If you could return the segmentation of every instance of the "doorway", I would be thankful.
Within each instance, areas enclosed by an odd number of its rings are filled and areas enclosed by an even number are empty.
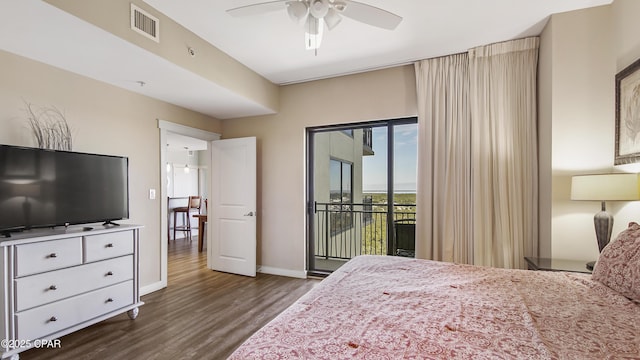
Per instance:
[[[312,275],[325,275],[335,270],[351,258],[364,254],[378,255],[415,256],[415,210],[417,154],[417,117],[344,125],[307,128],[307,198],[308,202],[307,221],[307,272]]]
[[[211,141],[215,141],[220,139],[220,134],[210,132],[162,120],[158,120],[158,126],[160,133],[160,180],[161,228],[160,280],[156,289],[151,289],[149,292],[161,289],[167,286],[168,262],[168,255],[169,223],[168,219],[169,207],[168,205],[170,172],[179,170],[184,172],[184,166],[180,167],[178,158],[169,168],[166,164],[170,163],[169,151],[167,149],[168,137],[176,135],[200,140],[207,143],[206,149],[202,155],[204,160],[199,163],[199,166],[209,169],[209,175],[202,179],[204,192],[211,188],[210,179],[210,175],[213,170],[211,167]],[[205,244],[209,243],[209,234],[206,235]],[[185,148],[184,156],[188,156],[187,150]],[[189,165],[185,157],[185,165]]]
[[[191,242],[198,233],[199,225],[198,217],[193,217],[191,213],[206,213],[206,200],[208,196],[208,190],[207,186],[209,175],[209,169],[205,163],[207,154],[208,143],[203,140],[167,131],[167,141],[166,145],[167,157],[166,165],[167,175],[165,180],[167,187],[168,216],[167,220],[168,224],[167,228],[169,243],[183,239]],[[190,209],[188,213],[174,213],[173,208],[185,208],[190,206],[198,207],[195,209]],[[189,204],[190,196],[200,196],[199,200],[193,200],[194,204]],[[183,229],[188,225],[191,229],[191,239],[188,238],[188,232]]]

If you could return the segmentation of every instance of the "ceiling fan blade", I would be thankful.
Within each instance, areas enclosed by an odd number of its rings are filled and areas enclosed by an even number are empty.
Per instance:
[[[345,0],[346,4],[345,8],[341,13],[341,14],[354,20],[385,29],[392,30],[396,28],[402,20],[402,17],[382,9],[373,6],[358,2]]]
[[[240,17],[258,15],[266,13],[285,9],[288,0],[281,0],[277,1],[273,1],[254,4],[239,7],[227,10],[228,14],[235,17]]]

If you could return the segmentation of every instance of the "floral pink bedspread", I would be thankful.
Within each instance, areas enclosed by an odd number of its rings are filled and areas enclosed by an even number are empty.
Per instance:
[[[232,354],[230,359],[521,359],[640,359],[640,305],[614,292],[585,274],[496,269],[412,259],[380,256],[361,256],[352,260],[326,279],[251,337]]]

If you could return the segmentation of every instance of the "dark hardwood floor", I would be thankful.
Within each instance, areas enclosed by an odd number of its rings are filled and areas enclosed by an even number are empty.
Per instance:
[[[122,314],[61,338],[61,349],[31,349],[20,354],[20,360],[105,359],[224,359],[247,338],[314,286],[319,280],[297,279],[261,274],[253,278],[211,271],[206,268],[206,255],[197,252],[197,241],[190,242],[183,239],[169,242],[168,287],[142,297],[143,305],[136,320],[130,320],[126,314]]]

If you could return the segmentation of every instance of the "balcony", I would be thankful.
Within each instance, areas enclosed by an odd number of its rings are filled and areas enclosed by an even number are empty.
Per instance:
[[[372,128],[363,128],[363,156],[370,156],[374,155],[373,146],[373,132]]]
[[[378,255],[391,255],[412,256],[415,248],[415,204],[393,204],[391,214],[387,203],[372,203],[371,198],[365,198],[362,204],[320,203],[316,202],[314,208],[314,245],[316,262],[328,270],[333,270],[343,262],[361,254]],[[389,217],[393,220],[388,223]]]

